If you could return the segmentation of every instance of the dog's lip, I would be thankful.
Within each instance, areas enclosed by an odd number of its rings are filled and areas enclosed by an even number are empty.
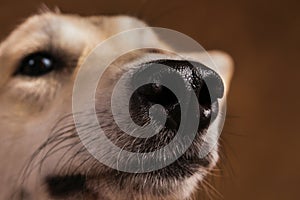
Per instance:
[[[102,173],[98,173],[93,170],[89,170],[89,172],[82,172],[71,174],[53,174],[47,177],[45,182],[50,196],[56,198],[60,198],[60,199],[73,197],[84,194],[87,195],[91,195],[95,197],[101,195],[101,191],[99,189],[101,184],[115,184],[115,188],[121,188],[128,187],[127,183],[128,184],[133,180],[135,180],[135,183],[143,183],[149,179],[147,187],[149,187],[158,181],[164,181],[165,184],[162,190],[167,192],[170,186],[173,185],[174,180],[179,183],[184,181],[198,173],[200,168],[209,168],[210,162],[209,156],[201,159],[195,157],[194,159],[180,158],[175,162],[168,166],[162,169],[155,171],[147,173],[131,173],[123,172],[112,169]],[[137,188],[139,191],[144,188]],[[140,184],[142,187],[147,185]]]
[[[75,194],[79,192],[86,191],[87,189],[86,183],[87,179],[87,177],[82,174],[73,174],[71,175],[52,175],[48,176],[45,178],[45,182],[47,187],[47,190],[51,196],[58,197],[62,197],[69,196]]]

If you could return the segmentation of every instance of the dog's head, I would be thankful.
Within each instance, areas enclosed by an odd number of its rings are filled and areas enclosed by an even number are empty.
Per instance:
[[[114,55],[125,46],[134,49],[142,44],[154,45],[161,48],[148,48],[131,51],[115,59],[104,72],[95,90],[94,110],[84,109],[76,112],[72,108],[72,96],[81,65],[90,67],[90,74],[84,76],[87,82],[99,62],[87,59],[98,44],[123,31],[147,27],[146,24],[134,18],[125,16],[114,16],[84,17],[47,12],[29,18],[10,35],[0,46],[0,69],[1,73],[0,86],[0,124],[1,134],[0,147],[1,199],[11,195],[21,199],[29,198],[38,199],[54,198],[77,199],[184,199],[189,197],[197,185],[218,160],[218,136],[221,130],[226,96],[232,72],[232,62],[229,56],[222,52],[211,51],[208,56],[204,53],[182,53],[178,55],[172,52],[172,48],[160,40],[153,31],[145,33],[135,33],[127,40],[118,40],[105,49],[106,55]],[[133,123],[141,128],[151,124],[157,134],[146,137],[133,137],[145,134],[145,129],[132,128],[121,105],[113,109],[111,98],[115,94],[119,105],[129,97],[127,110]],[[94,111],[105,135],[121,152],[115,152],[97,136],[98,126],[91,122],[89,116]],[[167,87],[162,84],[176,77],[181,79],[174,84],[186,98],[188,93],[183,93],[184,89],[195,94],[196,101],[191,97],[181,100]],[[158,154],[150,154],[173,142],[176,135],[181,129],[186,136],[171,149],[162,151]],[[130,156],[120,157],[122,151],[133,152],[143,156],[145,160],[134,162],[137,166],[129,166]],[[90,155],[103,149],[106,161],[110,159],[112,166],[122,166],[125,168],[112,167],[98,159],[100,155]],[[184,130],[195,125],[192,114],[196,110],[196,134],[191,137]],[[124,132],[115,120],[114,109],[117,116],[134,136]],[[123,74],[128,74],[117,93],[113,94],[114,88]],[[139,164],[148,159],[148,165],[148,169],[141,169]],[[76,92],[84,97],[85,93],[79,85]],[[135,88],[135,84],[145,80],[149,83]],[[151,116],[151,110],[159,113],[157,120]],[[163,165],[156,168],[153,162],[159,161]],[[158,119],[161,113],[167,115],[162,121]],[[211,69],[214,62],[219,70]],[[155,71],[150,70],[162,66],[167,66]],[[191,142],[186,149],[181,146]],[[76,123],[74,116],[82,120]],[[209,151],[202,156],[198,155],[204,151]],[[78,135],[79,130],[84,132]]]

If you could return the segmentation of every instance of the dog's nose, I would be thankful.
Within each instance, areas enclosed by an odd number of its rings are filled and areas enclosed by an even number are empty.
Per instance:
[[[145,121],[145,117],[142,113],[153,105],[158,104],[162,105],[165,108],[167,116],[167,120],[165,126],[169,129],[177,129],[179,126],[181,118],[184,117],[188,117],[188,113],[183,116],[182,115],[180,107],[180,103],[190,103],[188,102],[179,102],[175,94],[168,88],[160,84],[165,79],[171,79],[172,84],[176,85],[181,84],[185,85],[185,89],[193,91],[195,93],[198,100],[197,105],[188,105],[193,109],[200,109],[200,121],[199,128],[207,128],[211,120],[214,119],[218,111],[217,99],[223,97],[224,89],[222,80],[216,72],[200,63],[188,61],[176,60],[158,60],[145,64],[146,68],[150,69],[155,66],[160,65],[166,66],[173,71],[176,71],[182,82],[174,81],[172,83],[172,78],[176,78],[173,76],[166,76],[161,72],[156,72],[145,78],[150,78],[156,81],[156,83],[150,83],[138,88],[131,98],[131,102],[130,111],[133,118],[136,123],[143,125]],[[139,72],[133,76],[139,78]],[[182,87],[179,87],[182,91]]]

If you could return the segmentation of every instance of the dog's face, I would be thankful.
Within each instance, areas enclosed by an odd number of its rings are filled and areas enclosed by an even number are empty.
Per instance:
[[[179,76],[183,77],[183,83],[192,85],[191,89],[197,93],[200,123],[197,128],[197,133],[191,146],[173,163],[161,169],[143,173],[130,173],[111,168],[101,163],[87,151],[78,137],[72,113],[72,95],[74,83],[81,64],[97,44],[122,31],[136,28],[147,27],[144,23],[134,18],[124,16],[106,17],[83,17],[58,14],[49,12],[29,18],[10,35],[0,46],[0,110],[0,157],[1,161],[0,170],[0,198],[35,199],[184,199],[189,197],[195,189],[198,183],[216,163],[218,159],[217,136],[219,131],[221,111],[223,107],[232,72],[232,62],[229,56],[220,52],[210,52],[210,56],[219,68],[218,73],[203,64],[210,63],[202,54],[183,53],[180,57],[167,51],[150,49],[138,50],[122,56],[113,62],[100,81],[95,96],[97,117],[107,137],[123,150],[144,153],[151,152],[166,145],[175,135],[180,123],[180,111],[176,97],[166,88],[157,84],[144,86],[132,95],[129,108],[132,119],[136,124],[143,126],[149,122],[149,108],[155,104],[161,104],[167,111],[167,120],[160,132],[156,135],[149,138],[135,138],[122,132],[114,121],[110,106],[110,97],[116,81],[126,72],[130,72],[132,77],[128,84],[139,78],[139,72],[157,64],[163,64],[177,71]],[[136,34],[134,40],[120,41],[107,50],[107,54],[113,54],[125,45],[134,47],[141,43],[154,43],[162,48],[167,47],[154,34]],[[210,95],[203,79],[207,77],[215,83],[214,94]],[[98,131],[87,123],[88,133],[85,138],[86,142],[94,142],[89,138]],[[198,157],[199,152],[206,145],[212,150],[204,157]],[[204,144],[203,137],[212,137],[211,143]],[[80,115],[88,115],[90,111],[88,110]],[[107,148],[103,144],[98,148]],[[162,155],[163,159],[169,155]]]

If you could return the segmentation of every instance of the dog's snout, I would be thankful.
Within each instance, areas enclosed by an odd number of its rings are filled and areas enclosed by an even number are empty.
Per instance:
[[[136,122],[141,125],[144,124],[144,117],[135,117],[138,116],[143,116],[141,110],[145,111],[154,104],[159,104],[164,107],[168,115],[166,123],[167,128],[172,129],[177,129],[183,116],[188,117],[188,113],[181,113],[180,103],[185,103],[189,104],[190,102],[179,102],[173,90],[159,83],[167,79],[175,86],[183,83],[184,89],[189,90],[195,93],[198,101],[194,105],[190,104],[189,107],[192,109],[200,109],[200,120],[201,122],[200,127],[204,128],[208,126],[211,119],[214,119],[218,111],[217,99],[223,97],[224,89],[222,80],[216,72],[209,68],[199,63],[179,60],[159,60],[147,64],[146,67],[151,69],[151,66],[157,66],[157,64],[167,66],[170,70],[175,71],[182,81],[177,81],[175,77],[166,75],[161,71],[150,74],[148,78],[155,80],[157,82],[144,85],[138,88],[132,97],[131,102],[133,102],[131,112]],[[139,79],[139,72],[134,75]],[[183,87],[178,87],[180,93]],[[137,108],[141,109],[138,111],[135,109]],[[214,108],[211,107],[214,103]]]

